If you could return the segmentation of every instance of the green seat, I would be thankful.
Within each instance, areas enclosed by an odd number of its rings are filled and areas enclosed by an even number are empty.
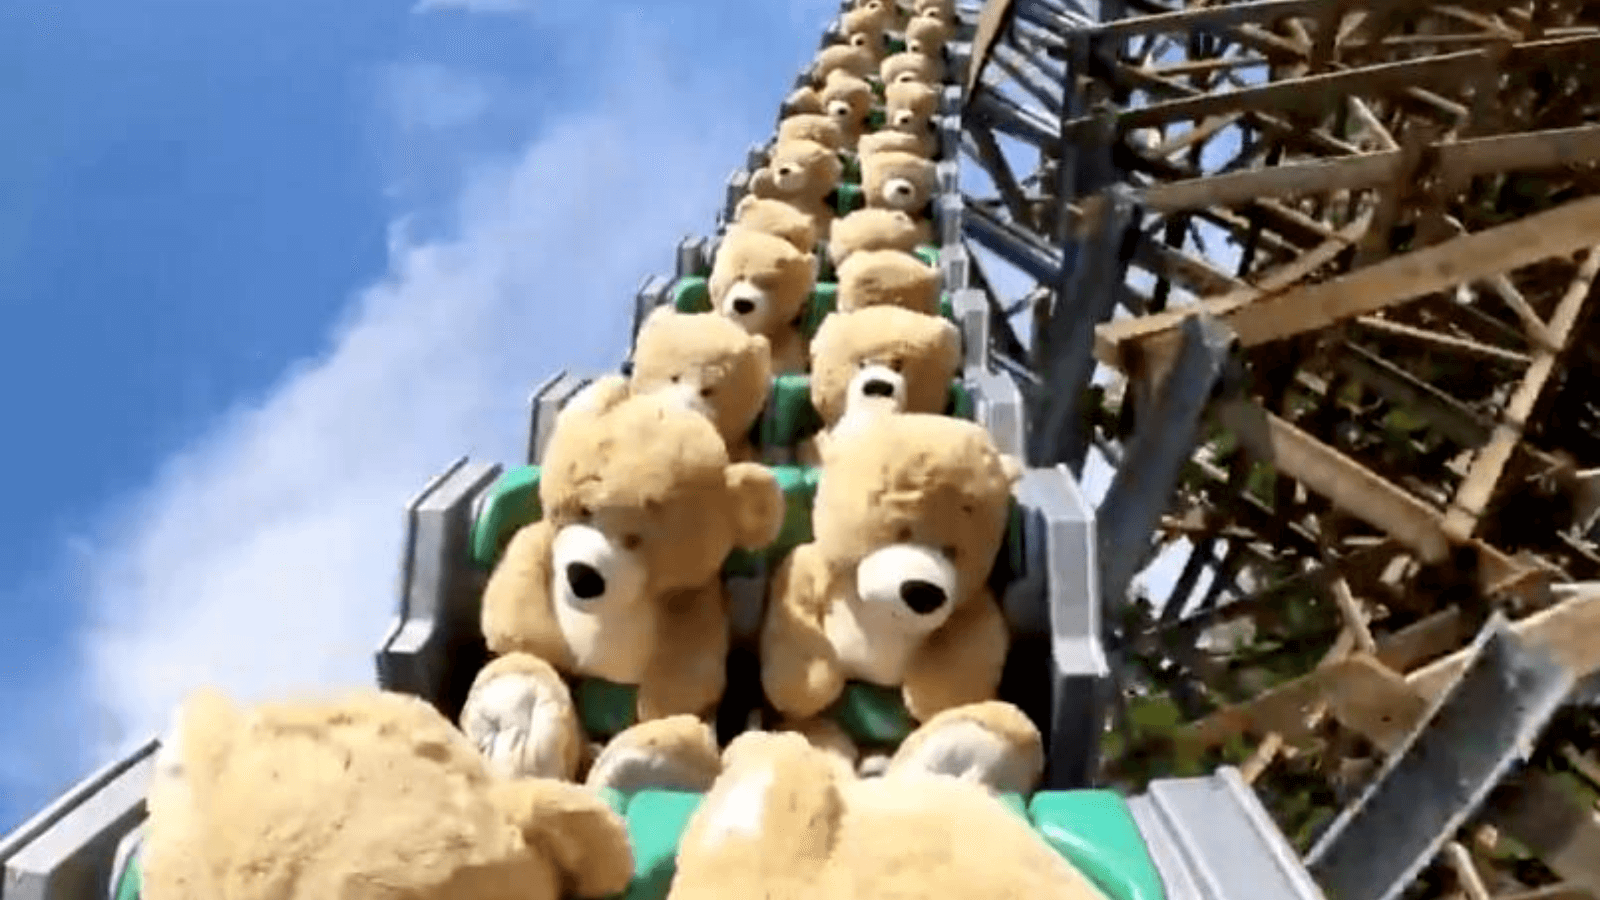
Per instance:
[[[469,534],[469,549],[472,562],[481,569],[491,569],[514,534],[521,528],[538,520],[542,514],[538,495],[540,466],[524,465],[507,470],[490,488]],[[762,551],[751,553],[736,550],[725,563],[724,573],[730,575],[757,575],[765,562],[779,558],[793,547],[810,539],[810,512],[818,471],[794,466],[775,466],[771,469],[785,495],[786,507],[785,521],[777,540]]]
[[[864,193],[860,183],[859,163],[857,164],[856,177],[853,182],[848,180],[841,180],[833,193],[833,206],[837,215],[843,216],[864,207]]]
[[[842,152],[838,154],[843,166],[841,177],[841,184],[859,185],[861,177],[859,159],[855,154]]]
[[[1162,882],[1124,800],[1114,792],[1101,790],[1039,792],[1026,802],[1019,794],[1001,794],[998,799],[1004,806],[1026,819],[1052,848],[1098,885],[1113,900],[1166,900]],[[675,873],[675,855],[689,820],[702,798],[702,794],[668,791],[642,791],[630,797],[608,796],[613,806],[625,820],[635,856],[635,879],[621,900],[663,900]]]
[[[704,276],[690,276],[678,279],[673,285],[670,292],[670,302],[680,313],[704,313],[712,310],[709,294],[709,278]],[[819,281],[814,286],[810,299],[801,315],[800,329],[808,338],[814,336],[822,320],[837,308],[837,283],[832,281]],[[949,295],[941,292],[940,303],[940,313],[947,318],[954,319],[953,308]],[[923,249],[919,248],[918,256],[925,262],[928,258]]]
[[[786,374],[774,377],[766,413],[758,424],[757,446],[765,448],[792,447],[805,438],[821,430],[823,422],[812,404],[809,392],[809,376],[801,374]],[[974,415],[974,405],[970,394],[960,382],[953,382],[950,387],[949,398],[945,414],[972,420]]]

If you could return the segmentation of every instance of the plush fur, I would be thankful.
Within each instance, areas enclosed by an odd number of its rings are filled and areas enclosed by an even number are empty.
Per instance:
[[[815,224],[810,216],[793,205],[781,200],[769,199],[747,195],[736,205],[733,220],[733,224],[778,237],[789,243],[798,251],[805,254],[814,253],[819,237]]]
[[[934,158],[937,150],[937,139],[930,133],[916,134],[887,127],[875,132],[862,135],[857,144],[857,153],[859,158],[864,159],[877,153],[892,152],[906,153],[924,158]]]
[[[920,218],[938,191],[937,169],[933,161],[912,153],[885,151],[866,156],[861,159],[862,183],[865,207],[900,209]]]
[[[853,151],[867,128],[868,121],[875,99],[871,86],[865,79],[841,70],[835,70],[828,75],[821,88],[821,97],[826,113],[839,125],[844,149]]]
[[[815,255],[801,252],[782,238],[737,225],[725,232],[717,251],[709,281],[710,299],[715,312],[733,321],[748,332],[765,336],[771,346],[771,366],[775,373],[803,372],[808,364],[807,341],[796,325],[815,285],[817,262]]]
[[[470,742],[424,700],[364,689],[336,700],[269,704],[243,711],[215,691],[199,692],[185,704],[160,751],[148,799],[147,831],[142,853],[142,896],[147,900],[354,900],[399,896],[417,900],[556,900],[563,897],[602,898],[627,889],[634,867],[624,824],[598,796],[583,787],[547,779],[504,779],[493,774]]]
[[[936,155],[937,145],[933,122],[938,109],[939,95],[935,89],[916,82],[901,82],[888,85],[885,89],[885,107],[886,129],[907,134],[916,139],[910,150],[912,154],[925,159],[931,159]]]
[[[944,318],[886,305],[833,314],[824,320],[813,340],[810,385],[811,400],[824,422],[824,431],[801,448],[802,462],[820,463],[820,442],[858,429],[881,415],[906,412],[940,414],[947,404],[950,384],[958,375],[961,362],[961,335],[955,324]]]
[[[690,751],[671,758],[652,757],[663,718],[707,715],[722,695],[729,638],[728,604],[719,570],[733,548],[760,549],[775,539],[783,517],[783,496],[769,470],[754,463],[731,463],[723,440],[707,418],[660,394],[633,395],[619,379],[596,385],[579,407],[563,410],[545,451],[539,495],[543,518],[515,533],[483,591],[482,630],[495,659],[474,684],[462,713],[463,728],[507,775],[573,776],[571,744],[582,743],[563,676],[636,686],[636,726],[613,739],[606,752],[629,766],[670,768],[689,789],[705,771],[699,738],[688,740]],[[588,779],[610,778],[603,753]],[[678,747],[685,743],[670,735],[664,743]]]
[[[945,14],[936,6],[930,6],[910,19],[905,28],[906,51],[923,55],[938,60],[951,34],[950,17]]]
[[[827,442],[813,513],[813,540],[794,549],[774,574],[760,641],[763,686],[770,703],[795,728],[827,713],[851,679],[898,690],[907,712],[919,723],[956,706],[994,699],[1008,647],[1007,625],[986,581],[1003,540],[1012,490],[1022,471],[1018,462],[999,453],[987,431],[975,423],[940,415],[908,413],[875,418],[868,425]]]
[[[838,297],[838,311],[846,313],[873,306],[886,305],[898,306],[927,315],[938,315],[940,311],[940,273],[911,254],[895,250],[871,250],[852,253],[837,269]]]
[[[841,150],[844,145],[844,136],[839,124],[835,119],[825,114],[810,113],[788,115],[780,121],[776,136],[777,143],[799,140],[809,140],[835,151]]]
[[[878,74],[885,86],[896,83],[913,82],[936,87],[943,82],[945,74],[943,64],[939,58],[910,51],[903,51],[885,57],[879,65]]]
[[[749,333],[729,318],[715,313],[684,314],[669,306],[659,306],[642,323],[635,344],[629,388],[633,394],[662,394],[707,417],[717,428],[734,463],[756,458],[748,436],[765,405],[771,379],[771,353],[767,337]]]
[[[783,200],[810,216],[818,231],[825,231],[831,224],[834,214],[828,198],[837,187],[843,174],[843,164],[835,150],[811,140],[792,140],[777,142],[770,153],[768,164],[752,174],[749,194],[761,198]]]
[[[918,246],[931,243],[933,238],[931,224],[914,219],[904,211],[877,208],[858,210],[835,220],[830,231],[827,248],[830,261],[836,268],[857,251],[890,250],[912,253]]]
[[[1104,894],[986,789],[996,786],[983,778],[951,777],[914,764],[893,766],[882,778],[859,779],[836,758],[794,735],[753,732],[737,737],[724,753],[724,771],[690,821],[681,844],[669,900],[719,900],[732,897],[758,897],[768,900],[915,898],[922,900],[968,900],[972,898],[1051,898],[1055,900],[1105,900]],[[1027,753],[1022,737],[1008,743],[1019,758]],[[1033,750],[1037,752],[1038,732],[1032,732]]]
[[[884,56],[885,41],[885,30],[889,23],[888,11],[881,7],[875,8],[865,6],[852,9],[844,13],[839,20],[843,42],[851,46],[863,48],[871,53],[875,63]]]
[[[820,88],[833,71],[841,70],[864,80],[876,74],[879,64],[879,57],[866,48],[843,43],[830,45],[821,49],[814,59],[810,73],[812,86]]]

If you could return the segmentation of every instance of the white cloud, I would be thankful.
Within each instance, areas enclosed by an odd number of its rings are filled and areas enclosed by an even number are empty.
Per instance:
[[[478,121],[489,111],[494,95],[486,81],[481,77],[434,63],[409,63],[391,67],[387,72],[385,94],[390,113],[396,125],[402,129],[432,131],[460,128]]]
[[[169,462],[150,489],[124,509],[98,539],[86,590],[91,621],[81,639],[84,720],[104,710],[119,745],[161,727],[172,704],[196,685],[212,682],[245,699],[373,680],[372,652],[393,611],[403,504],[430,475],[464,451],[479,459],[517,462],[529,387],[558,368],[611,369],[624,353],[633,293],[641,277],[668,268],[677,237],[710,229],[729,165],[770,120],[772,87],[800,62],[807,40],[794,40],[794,60],[748,78],[724,79],[697,72],[664,78],[657,39],[636,21],[597,46],[597,69],[613,80],[593,86],[599,105],[583,115],[543,123],[540,139],[520,156],[477,168],[458,204],[453,235],[424,243],[392,228],[390,273],[361,294],[324,355],[293,370],[269,396],[233,411],[203,442]],[[98,759],[110,751],[95,733],[75,733]]]

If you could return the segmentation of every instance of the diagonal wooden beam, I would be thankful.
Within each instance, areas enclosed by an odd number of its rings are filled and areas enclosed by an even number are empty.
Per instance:
[[[1168,358],[1177,346],[1177,329],[1183,319],[1202,310],[1224,321],[1235,332],[1242,347],[1255,346],[1310,331],[1453,288],[1460,283],[1476,281],[1600,243],[1600,197],[1588,197],[1474,234],[1469,234],[1388,259],[1330,281],[1309,285],[1262,297],[1232,296],[1210,299],[1184,308],[1102,325],[1096,331],[1096,355],[1102,362],[1125,369],[1138,358]]]

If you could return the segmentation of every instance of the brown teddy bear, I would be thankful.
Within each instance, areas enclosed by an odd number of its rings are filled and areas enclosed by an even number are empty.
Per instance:
[[[861,159],[863,197],[865,207],[899,209],[918,216],[925,211],[938,191],[937,169],[935,163],[914,153],[887,151],[870,154]]]
[[[803,372],[809,360],[805,336],[797,326],[815,285],[817,256],[801,252],[782,238],[737,225],[722,236],[707,284],[713,311],[736,322],[745,331],[766,336],[771,348],[772,371],[776,374]]]
[[[823,47],[814,59],[809,75],[812,86],[820,89],[825,83],[828,76],[835,70],[844,71],[862,79],[868,79],[878,72],[879,57],[866,48],[842,43]]]
[[[905,52],[918,53],[937,61],[950,37],[951,30],[948,17],[938,9],[930,7],[918,13],[909,20],[905,28]]]
[[[852,253],[837,268],[837,311],[846,313],[873,306],[886,305],[898,306],[926,315],[940,315],[940,273],[910,254],[895,250],[868,250]]]
[[[940,58],[909,51],[903,51],[886,56],[879,66],[878,73],[884,85],[906,82],[916,82],[931,86],[941,84],[944,79],[944,67]]]
[[[774,573],[760,639],[762,682],[768,700],[786,725],[830,746],[891,746],[942,711],[995,698],[1009,643],[1006,621],[986,581],[1006,533],[1013,488],[1021,475],[1020,463],[1000,453],[985,428],[972,422],[942,415],[908,413],[884,416],[827,442],[812,516],[813,540],[792,550]],[[887,731],[876,723],[898,718],[904,725]]]
[[[885,89],[885,130],[907,134],[916,139],[910,146],[908,152],[925,159],[936,157],[938,146],[933,123],[939,104],[939,91],[917,82],[901,82],[888,85]],[[882,152],[888,148],[875,148],[874,152]]]
[[[748,332],[726,317],[715,313],[681,313],[668,304],[655,308],[641,325],[635,340],[632,371],[626,383],[632,394],[661,394],[701,414],[715,425],[734,463],[756,459],[749,434],[765,405],[771,379],[771,356],[768,338]],[[591,397],[613,389],[608,382],[621,376],[601,380],[567,405],[568,409],[588,403]]]
[[[828,199],[837,188],[843,173],[843,163],[835,150],[811,140],[791,140],[777,143],[770,152],[768,164],[753,173],[750,180],[750,194],[759,198],[784,200],[809,215],[819,232],[825,231],[831,224],[834,213]]]
[[[815,224],[810,216],[789,203],[779,200],[746,195],[735,207],[732,224],[775,236],[785,240],[802,253],[812,254],[817,246],[818,236]]]
[[[842,70],[835,70],[829,74],[821,89],[820,94],[826,113],[838,123],[842,137],[844,149],[853,151],[866,129],[875,99],[871,85],[864,79]]]
[[[843,43],[865,49],[872,54],[875,63],[882,58],[885,46],[884,32],[889,22],[888,10],[882,7],[859,6],[846,12],[840,17],[839,24]]]
[[[695,739],[660,735],[660,730],[704,726],[692,718],[710,712],[723,692],[729,639],[728,602],[720,572],[733,549],[759,550],[773,542],[782,524],[785,500],[770,470],[756,463],[731,463],[723,441],[707,418],[657,394],[634,395],[620,380],[609,380],[588,393],[580,407],[562,410],[543,456],[538,499],[542,518],[514,533],[483,591],[481,625],[489,651],[497,656],[476,678],[462,712],[463,728],[504,774],[571,778],[583,762],[583,738],[615,735],[589,771],[589,782],[624,780],[630,771],[669,773],[691,791],[706,772],[703,755],[662,755],[661,746],[706,747]],[[576,705],[563,678],[574,680]]]
[[[724,770],[686,826],[668,900],[709,900],[728,897],[760,897],[764,900],[861,899],[887,897],[952,900],[975,898],[1051,898],[1055,900],[1106,900],[1106,895],[994,794],[1004,778],[988,778],[982,770],[967,777],[950,777],[948,765],[899,762],[881,778],[859,778],[832,756],[793,734],[749,732],[732,741],[723,755]],[[950,723],[946,733],[987,734],[1012,763],[1026,766],[1030,755],[1042,762],[1038,732],[1018,713],[994,715],[998,726],[973,719]]]
[[[830,230],[827,247],[828,257],[835,269],[854,253],[862,251],[889,250],[912,253],[917,247],[931,243],[933,239],[932,228],[928,222],[917,220],[903,210],[877,208],[857,210],[834,221]]]
[[[809,140],[835,151],[840,150],[844,144],[844,135],[838,122],[830,115],[814,113],[802,113],[786,116],[780,121],[776,135],[776,144],[798,140]]]
[[[549,779],[504,779],[492,773],[473,744],[426,702],[406,695],[364,689],[334,701],[266,704],[243,711],[215,691],[197,692],[183,707],[158,756],[147,800],[148,820],[141,861],[142,900],[401,897],[417,900],[557,900],[562,897],[601,898],[627,890],[634,869],[625,825],[600,796],[584,787]]]
[[[803,444],[799,453],[804,464],[820,463],[822,442],[858,429],[879,416],[896,412],[942,414],[948,405],[950,385],[959,373],[962,358],[960,330],[947,318],[922,314],[886,304],[825,317],[811,343],[810,398],[823,423],[823,431]]]

